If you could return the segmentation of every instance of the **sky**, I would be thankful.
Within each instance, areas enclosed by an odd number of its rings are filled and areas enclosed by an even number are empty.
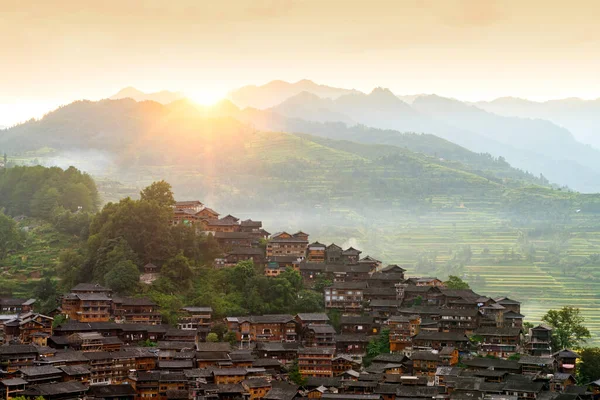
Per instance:
[[[108,97],[124,87],[133,86],[144,91],[177,90],[201,99],[217,98],[238,87],[249,84],[262,84],[276,79],[296,81],[306,78],[324,84],[369,91],[375,87],[386,87],[400,95],[431,93],[472,101],[511,96],[540,100],[569,97],[600,98],[600,1],[594,0],[288,0],[94,0],[0,0],[0,126],[21,121],[77,99],[98,99]]]

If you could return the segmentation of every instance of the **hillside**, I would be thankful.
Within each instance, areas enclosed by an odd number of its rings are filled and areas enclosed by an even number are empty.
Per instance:
[[[177,198],[198,199],[215,206],[222,214],[247,215],[260,220],[272,231],[303,229],[316,240],[354,246],[386,262],[406,265],[412,274],[446,276],[452,273],[464,277],[480,292],[512,296],[522,301],[524,313],[534,322],[548,309],[570,304],[581,307],[595,334],[600,334],[600,275],[597,255],[600,251],[600,197],[544,187],[542,180],[515,169],[501,159],[475,153],[436,136],[374,129],[363,126],[348,127],[339,123],[317,123],[283,117],[273,112],[248,109],[242,111],[226,102],[206,110],[184,100],[167,105],[125,99],[96,102],[78,102],[55,111],[40,121],[32,121],[0,133],[0,148],[9,150],[9,161],[53,163],[57,156],[76,161],[95,153],[102,162],[95,175],[103,200],[115,200],[163,178],[173,184]],[[37,270],[52,271],[59,247],[69,246],[67,238],[48,231],[48,239],[41,238],[34,253],[43,257],[26,264],[16,252],[4,266],[3,288],[17,288],[17,294],[27,287],[28,276],[38,276]],[[290,133],[258,129],[267,126],[278,127]]]
[[[225,202],[240,202],[231,193],[245,192],[244,204],[334,204],[352,205],[359,198],[363,204],[410,205],[433,203],[432,196],[445,198],[439,205],[454,205],[467,193],[486,193],[486,197],[494,197],[497,208],[503,205],[502,191],[507,188],[517,188],[523,183],[544,184],[537,178],[514,169],[504,162],[484,155],[478,155],[430,135],[406,135],[363,128],[340,128],[341,134],[359,137],[378,135],[392,137],[382,153],[382,145],[349,143],[278,132],[258,131],[228,115],[247,121],[248,114],[225,102],[210,111],[183,100],[165,106],[152,102],[136,102],[130,99],[115,101],[77,102],[52,112],[40,121],[32,121],[9,130],[0,135],[0,147],[13,152],[31,152],[48,164],[60,154],[86,155],[94,151],[107,164],[95,170],[96,175],[119,180],[126,184],[145,184],[161,176],[172,182],[177,193],[204,197],[209,196]],[[426,155],[411,150],[428,147],[436,154]],[[296,196],[289,196],[281,187],[298,192]]]
[[[308,86],[304,91],[287,98],[279,104],[268,108],[281,116],[316,122],[343,122],[350,125],[361,124],[381,129],[433,134],[478,153],[489,153],[496,157],[503,157],[514,166],[537,175],[542,173],[552,181],[585,192],[600,192],[600,151],[578,142],[568,130],[549,121],[497,115],[463,102],[433,95],[409,96],[410,105],[387,89],[377,88],[368,94],[357,92],[342,94],[334,98],[319,95]],[[268,88],[263,86],[256,101],[247,100],[242,104],[257,108],[265,108],[265,103],[260,100],[268,93],[271,99],[284,97],[291,92],[279,88],[287,86],[282,83]]]

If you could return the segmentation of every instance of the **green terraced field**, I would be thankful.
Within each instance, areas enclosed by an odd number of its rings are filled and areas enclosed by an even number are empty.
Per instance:
[[[396,214],[390,218],[360,222],[350,219],[334,228],[320,228],[315,226],[311,232],[314,238],[320,241],[341,243],[348,239],[366,253],[377,257],[386,263],[396,263],[406,265],[410,275],[432,275],[431,270],[423,270],[415,267],[418,255],[424,252],[434,253],[438,274],[444,271],[444,266],[455,250],[461,246],[469,245],[472,252],[471,261],[465,264],[462,275],[476,291],[484,295],[493,296],[507,295],[522,302],[522,311],[529,322],[539,322],[546,311],[568,305],[580,308],[593,335],[592,343],[600,344],[600,279],[590,274],[600,272],[600,265],[587,265],[575,271],[544,261],[554,243],[552,235],[530,239],[536,248],[535,260],[529,261],[522,255],[518,244],[520,235],[529,230],[513,227],[507,220],[481,210],[460,209],[452,211],[436,213],[420,217]],[[569,229],[569,237],[563,245],[561,257],[571,261],[582,260],[591,255],[600,253],[600,231],[594,231],[598,218],[593,215],[575,217]],[[343,235],[349,231],[353,236]],[[510,259],[514,250],[514,259]]]

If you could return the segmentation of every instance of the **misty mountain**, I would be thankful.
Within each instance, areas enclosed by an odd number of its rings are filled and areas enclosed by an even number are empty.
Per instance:
[[[320,85],[306,79],[293,83],[277,80],[273,81],[261,86],[249,85],[233,91],[228,94],[228,97],[233,103],[242,108],[250,107],[262,109],[273,107],[287,99],[303,92],[308,92],[322,98],[336,98],[346,94],[357,93],[355,89],[348,89],[336,88],[324,85]]]
[[[109,97],[113,100],[121,99],[130,98],[137,101],[154,101],[163,104],[168,104],[174,101],[180,100],[186,96],[180,92],[173,92],[165,90],[157,92],[151,93],[145,93],[135,88],[131,87],[128,87],[121,90],[117,93]]]
[[[597,148],[600,148],[600,99],[592,100],[584,100],[577,98],[572,98],[542,102],[536,102],[524,99],[509,97],[502,97],[489,102],[480,102],[474,103],[478,108],[504,116],[512,116],[526,118],[546,119],[566,128],[581,142],[592,145]]]
[[[369,94],[354,93],[334,99],[320,99],[303,93],[286,100],[270,110],[288,117],[317,122],[334,122],[341,120],[354,122],[377,128],[405,132],[418,132],[434,134],[478,153],[489,153],[496,157],[503,157],[516,167],[536,174],[543,174],[552,181],[585,192],[595,191],[600,188],[596,181],[600,176],[600,152],[577,141],[569,131],[548,121],[513,117],[505,117],[494,114],[457,100],[431,95],[415,97],[412,104],[404,102],[388,90],[379,88]]]
[[[226,100],[213,107],[200,107],[184,99],[165,106],[155,102],[136,102],[131,99],[94,101],[79,101],[57,109],[38,121],[30,121],[0,133],[0,148],[9,150],[9,155],[19,154],[48,159],[48,163],[61,154],[68,154],[74,159],[92,154],[103,157],[103,178],[117,179],[127,184],[141,186],[160,177],[171,181],[180,195],[217,199],[221,203],[237,207],[291,204],[299,205],[358,206],[377,205],[382,207],[426,205],[427,199],[437,198],[436,207],[466,202],[471,207],[504,207],[503,193],[543,183],[532,176],[510,168],[504,161],[488,158],[485,168],[477,168],[455,161],[413,151],[401,146],[359,143],[279,132],[260,131],[241,121],[251,115],[269,119],[267,112],[249,109],[242,111]],[[339,123],[342,133],[353,132],[356,136],[375,134],[394,136],[398,145],[403,137],[407,146],[422,146],[439,141],[451,149],[457,146],[428,135],[399,135],[361,127],[349,128]]]

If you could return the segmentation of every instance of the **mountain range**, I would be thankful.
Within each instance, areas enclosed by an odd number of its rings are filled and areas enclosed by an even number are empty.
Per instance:
[[[184,93],[178,92],[174,92],[166,90],[150,93],[145,93],[133,87],[126,87],[108,98],[114,100],[129,98],[138,101],[154,101],[163,104],[168,104],[175,101],[179,100],[185,97]]]
[[[36,157],[42,161],[61,156],[78,167],[77,159],[89,163],[97,157],[103,164],[92,172],[101,179],[116,179],[129,185],[142,186],[157,179],[168,179],[181,197],[212,199],[216,203],[233,208],[252,207],[310,207],[318,204],[330,207],[363,207],[424,206],[428,201],[436,207],[457,206],[461,201],[471,207],[503,209],[511,196],[529,195],[523,189],[534,187],[547,191],[547,196],[554,197],[558,192],[549,188],[547,181],[512,167],[504,160],[473,152],[434,135],[405,133],[359,126],[349,127],[342,123],[318,123],[283,117],[273,112],[247,108],[242,110],[226,100],[212,107],[202,107],[184,99],[165,105],[151,101],[140,102],[128,98],[119,100],[79,101],[53,111],[40,120],[27,122],[0,133],[0,148],[22,157]],[[266,126],[287,128],[283,132]],[[313,131],[310,135],[300,131]]]
[[[524,99],[509,97],[504,97],[488,102],[480,102],[474,103],[477,107],[496,114],[506,116],[513,116],[525,118],[535,118],[547,120],[564,127],[572,132],[575,137],[580,141],[591,145],[600,149],[600,99],[590,100],[584,100],[577,98],[572,98],[542,102],[536,102]]]
[[[201,107],[185,99],[181,93],[169,92],[144,93],[132,87],[123,89],[108,100],[97,102],[79,101],[60,108],[40,120],[28,122],[4,131],[0,136],[0,150],[34,152],[43,148],[71,151],[93,150],[106,151],[112,160],[128,159],[128,151],[163,164],[173,161],[158,144],[178,149],[180,140],[199,140],[192,132],[209,127],[203,121],[216,118],[249,131],[255,130],[296,133],[367,145],[385,145],[461,165],[460,169],[494,179],[506,179],[533,183],[550,182],[584,192],[600,192],[600,151],[576,140],[569,130],[547,120],[500,115],[486,110],[477,105],[434,95],[397,96],[386,88],[377,88],[369,93],[321,85],[305,80],[294,83],[277,81],[261,86],[246,86],[229,94],[230,101],[223,101],[211,108]],[[145,151],[134,150],[135,146],[144,146]]]
[[[261,100],[254,103],[248,101],[250,88],[243,89],[246,102],[237,105],[258,108],[265,105],[264,99],[280,99],[293,92],[292,88],[299,93],[266,110],[286,117],[316,122],[342,122],[348,125],[360,124],[382,129],[390,129],[402,132],[413,132],[434,134],[478,153],[489,153],[496,157],[503,157],[516,167],[538,174],[542,174],[552,181],[585,192],[597,192],[600,188],[596,182],[600,177],[600,151],[580,142],[565,128],[546,120],[503,116],[482,109],[472,104],[434,95],[409,96],[410,104],[387,89],[377,88],[368,94],[355,91],[348,94],[328,88],[336,97],[323,97],[310,91],[310,85],[304,83],[283,85],[267,85],[252,88],[254,95]],[[230,99],[235,103],[238,97],[237,92],[231,92]]]

